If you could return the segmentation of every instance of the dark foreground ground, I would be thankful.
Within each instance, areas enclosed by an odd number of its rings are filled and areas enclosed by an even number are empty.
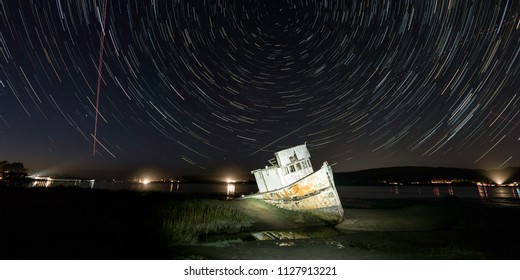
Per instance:
[[[2,188],[0,192],[0,259],[7,259],[520,259],[520,247],[517,241],[520,231],[520,211],[518,201],[482,201],[451,198],[428,200],[343,200],[346,217],[344,222],[334,227],[325,225],[313,218],[274,210],[261,204],[241,201],[221,201],[236,207],[254,219],[255,223],[244,232],[232,234],[212,234],[201,236],[197,242],[189,244],[172,244],[165,241],[157,217],[157,208],[165,203],[188,198],[156,193],[118,192],[80,189],[74,188],[26,189]],[[269,236],[280,238],[256,242],[250,233],[267,232]]]

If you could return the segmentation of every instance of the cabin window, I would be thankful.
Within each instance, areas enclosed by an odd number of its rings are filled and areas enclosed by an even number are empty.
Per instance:
[[[296,165],[297,170],[301,170],[301,165],[302,164],[298,163]]]
[[[291,173],[295,172],[295,168],[294,165],[290,165],[292,166],[289,166],[290,170]]]
[[[307,168],[307,163],[308,162],[304,161],[302,163],[303,168]]]

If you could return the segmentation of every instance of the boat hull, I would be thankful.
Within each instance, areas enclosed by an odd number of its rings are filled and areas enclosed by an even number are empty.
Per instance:
[[[297,211],[310,213],[328,222],[335,224],[340,223],[344,218],[344,212],[334,182],[331,167],[325,162],[322,167],[317,171],[288,186],[284,188],[267,192],[253,194],[243,197],[258,199],[281,208],[293,211]]]

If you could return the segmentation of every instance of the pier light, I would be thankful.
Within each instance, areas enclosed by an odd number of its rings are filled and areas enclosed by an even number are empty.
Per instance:
[[[500,169],[498,170],[490,170],[485,172],[485,175],[498,186],[502,186],[511,176],[513,171],[504,169]]]
[[[226,181],[229,185],[231,183],[235,183],[236,181],[232,179],[228,178],[227,179]]]

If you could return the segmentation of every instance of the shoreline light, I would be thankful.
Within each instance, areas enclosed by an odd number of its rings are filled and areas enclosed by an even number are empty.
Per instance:
[[[143,179],[139,179],[139,183],[146,185],[149,185],[147,184],[151,183],[152,180],[148,178],[141,178]]]

